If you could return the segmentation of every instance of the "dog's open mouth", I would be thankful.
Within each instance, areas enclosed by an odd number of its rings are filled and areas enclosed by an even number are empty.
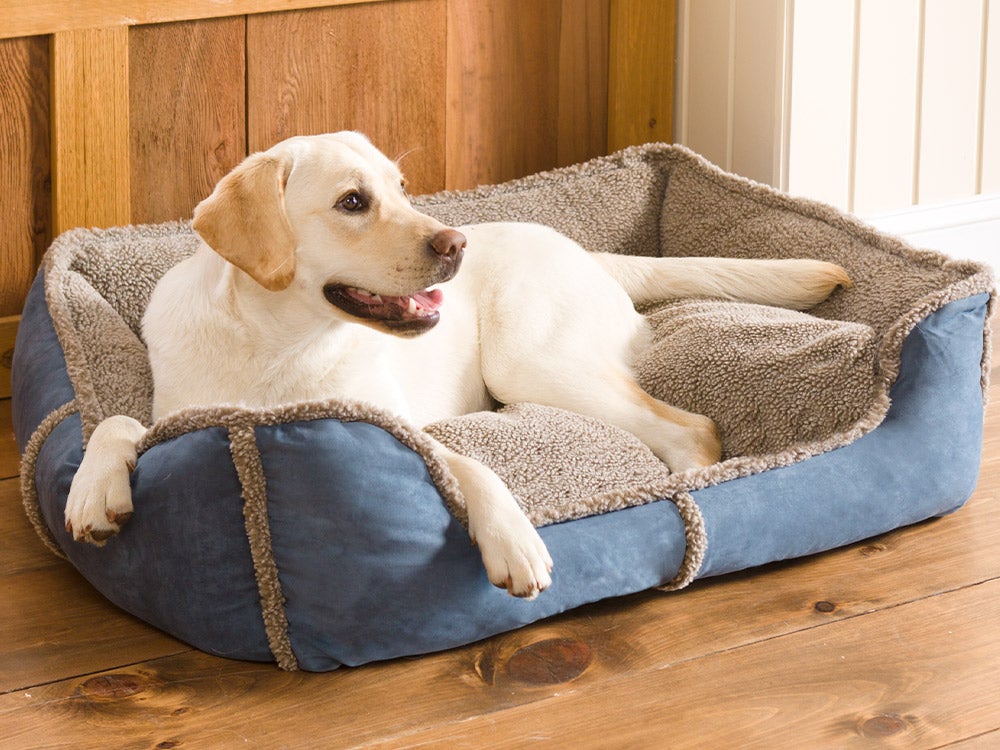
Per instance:
[[[364,320],[378,323],[396,333],[415,334],[428,330],[438,323],[440,317],[440,307],[443,301],[443,293],[438,289],[428,289],[408,295],[398,296],[379,294],[355,287],[331,284],[324,287],[324,295],[330,303],[351,315]]]

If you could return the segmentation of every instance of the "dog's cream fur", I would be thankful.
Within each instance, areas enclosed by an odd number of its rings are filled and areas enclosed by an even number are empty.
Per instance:
[[[399,414],[416,425],[513,402],[533,401],[597,417],[638,435],[674,472],[705,466],[719,460],[720,443],[713,421],[653,399],[637,386],[629,365],[648,340],[647,326],[633,304],[686,296],[713,296],[798,308],[810,307],[850,280],[839,266],[811,260],[656,259],[590,254],[554,230],[533,224],[494,223],[451,229],[414,209],[401,186],[400,169],[357,133],[292,138],[244,161],[196,209],[193,226],[205,241],[195,254],[169,271],[157,285],[142,323],[154,377],[154,418],[193,405],[239,404],[261,406],[332,397],[365,400]],[[549,585],[552,562],[542,541],[500,479],[483,464],[440,448],[467,501],[470,536],[478,543],[489,580],[518,596],[532,597]],[[114,415],[97,426],[73,482],[65,512],[67,528],[77,539],[102,544],[132,513],[129,474],[145,427],[129,417]]]

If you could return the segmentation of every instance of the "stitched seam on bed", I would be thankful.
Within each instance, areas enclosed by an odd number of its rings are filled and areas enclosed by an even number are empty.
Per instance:
[[[64,559],[66,558],[54,536],[43,518],[38,497],[35,474],[38,457],[45,442],[54,429],[68,417],[79,411],[76,400],[71,400],[48,414],[37,427],[29,439],[20,463],[20,477],[22,501],[28,519],[44,545],[57,556]]]
[[[242,487],[244,520],[260,597],[261,612],[269,646],[279,667],[284,670],[293,671],[299,668],[291,644],[288,632],[288,622],[284,606],[285,601],[273,552],[267,509],[266,481],[252,423],[243,422],[230,426],[230,446],[234,464]]]

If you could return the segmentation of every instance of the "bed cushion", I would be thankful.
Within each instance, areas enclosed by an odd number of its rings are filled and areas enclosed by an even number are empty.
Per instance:
[[[462,525],[464,510],[457,486],[426,433],[371,405],[334,400],[265,409],[192,409],[161,419],[148,431],[132,481],[136,514],[120,535],[100,549],[75,543],[63,529],[62,508],[86,440],[103,417],[120,412],[150,422],[151,378],[138,324],[156,279],[198,245],[187,223],[68,232],[54,242],[26,304],[15,352],[14,411],[26,508],[45,544],[69,559],[109,600],[203,650],[238,658],[276,661],[282,668],[319,670],[456,646],[593,601],[658,586],[681,588],[692,580],[832,548],[958,508],[972,492],[978,470],[993,282],[986,268],[913,249],[826,206],[793,198],[719,170],[685,148],[651,145],[498,186],[421,198],[421,208],[450,223],[513,219],[549,223],[593,250],[642,254],[820,258],[845,265],[856,283],[805,314],[710,299],[675,301],[645,310],[657,337],[637,368],[645,389],[677,405],[709,414],[721,424],[725,457],[709,468],[672,475],[632,436],[589,418],[529,403],[432,424],[428,434],[491,465],[506,479],[557,561],[552,587],[531,603],[513,599],[490,586]]]

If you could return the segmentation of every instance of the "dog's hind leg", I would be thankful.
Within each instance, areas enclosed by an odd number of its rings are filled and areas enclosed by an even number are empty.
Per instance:
[[[635,435],[674,473],[707,466],[720,461],[721,445],[716,425],[710,418],[674,407],[649,395],[638,384],[627,368],[612,365],[594,368],[591,359],[575,361],[562,357],[564,367],[552,368],[536,367],[523,362],[516,382],[503,388],[497,398],[506,403],[528,401],[563,409],[599,419]]]
[[[678,409],[649,396],[638,386],[631,372],[632,363],[649,341],[650,330],[621,285],[616,284],[599,261],[570,240],[547,229],[529,226],[514,232],[501,231],[493,240],[498,249],[491,280],[481,295],[480,355],[483,378],[492,396],[501,403],[534,402],[597,418],[634,434],[675,472],[716,463],[719,457],[719,437],[711,419]]]

